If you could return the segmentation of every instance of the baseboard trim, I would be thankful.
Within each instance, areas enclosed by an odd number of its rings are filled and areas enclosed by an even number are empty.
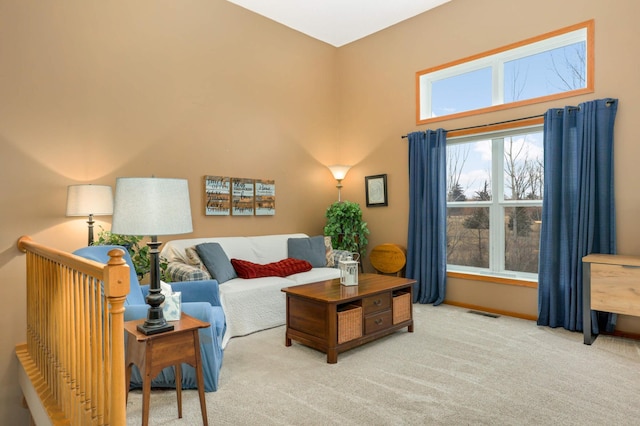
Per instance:
[[[513,317],[533,321],[537,321],[537,315],[529,315],[520,313],[485,307],[483,306],[448,300],[446,300],[442,303],[454,306],[472,310]],[[621,330],[615,330],[611,333],[601,332],[602,335],[610,335],[616,337],[625,338],[633,340],[640,340],[640,333]]]
[[[489,313],[507,316],[514,317],[527,320],[537,321],[537,315],[531,315],[497,309],[485,307],[483,306],[448,300],[445,299],[443,303],[454,306],[473,310],[487,312]]]

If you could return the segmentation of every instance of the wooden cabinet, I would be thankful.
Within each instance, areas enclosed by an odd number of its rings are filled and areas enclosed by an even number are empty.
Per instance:
[[[591,310],[638,316],[640,316],[640,256],[633,256],[602,254],[591,254],[583,258],[583,325],[584,343],[590,345],[596,338],[592,333]]]

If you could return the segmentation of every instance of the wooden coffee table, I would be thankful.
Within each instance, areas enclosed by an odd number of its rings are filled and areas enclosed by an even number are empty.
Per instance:
[[[336,363],[339,353],[367,343],[407,327],[408,332],[413,332],[412,306],[413,300],[413,286],[416,280],[376,274],[360,274],[358,286],[344,286],[336,279],[285,288],[281,290],[286,293],[286,331],[285,346],[291,346],[293,340],[326,353],[328,363]]]

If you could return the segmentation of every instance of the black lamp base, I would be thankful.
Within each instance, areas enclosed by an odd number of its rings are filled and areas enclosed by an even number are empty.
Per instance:
[[[151,335],[170,331],[174,330],[174,325],[168,323],[163,315],[163,311],[161,306],[165,299],[161,292],[159,268],[158,256],[159,252],[158,248],[161,243],[157,241],[157,237],[152,236],[152,241],[147,243],[150,249],[150,285],[149,292],[146,297],[146,302],[150,306],[147,314],[147,318],[144,323],[137,326],[138,331],[145,335]]]
[[[138,325],[137,328],[138,331],[145,335],[152,335],[166,332],[174,330],[174,325],[170,324],[166,322],[163,324],[156,325],[154,324],[148,326],[146,322]]]

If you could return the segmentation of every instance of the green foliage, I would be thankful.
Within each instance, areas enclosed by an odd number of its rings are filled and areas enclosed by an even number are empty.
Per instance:
[[[345,250],[360,254],[361,259],[366,252],[366,247],[369,241],[366,237],[370,232],[366,223],[362,218],[362,212],[359,204],[347,201],[333,203],[327,210],[325,216],[327,220],[324,230],[324,236],[331,236],[333,249]]]
[[[149,247],[145,244],[140,244],[143,238],[142,236],[137,236],[114,234],[101,228],[97,238],[93,243],[93,245],[117,245],[126,248],[129,253],[134,265],[138,277],[141,278],[145,275],[150,272],[150,264]],[[166,265],[164,269],[160,264],[161,270],[166,269]]]
[[[481,207],[475,209],[472,216],[468,217],[464,222],[464,227],[470,229],[489,229],[489,215],[488,208]],[[476,191],[475,195],[474,200],[483,201],[491,201],[491,195],[488,188],[488,183],[489,182],[485,181],[483,190]]]

